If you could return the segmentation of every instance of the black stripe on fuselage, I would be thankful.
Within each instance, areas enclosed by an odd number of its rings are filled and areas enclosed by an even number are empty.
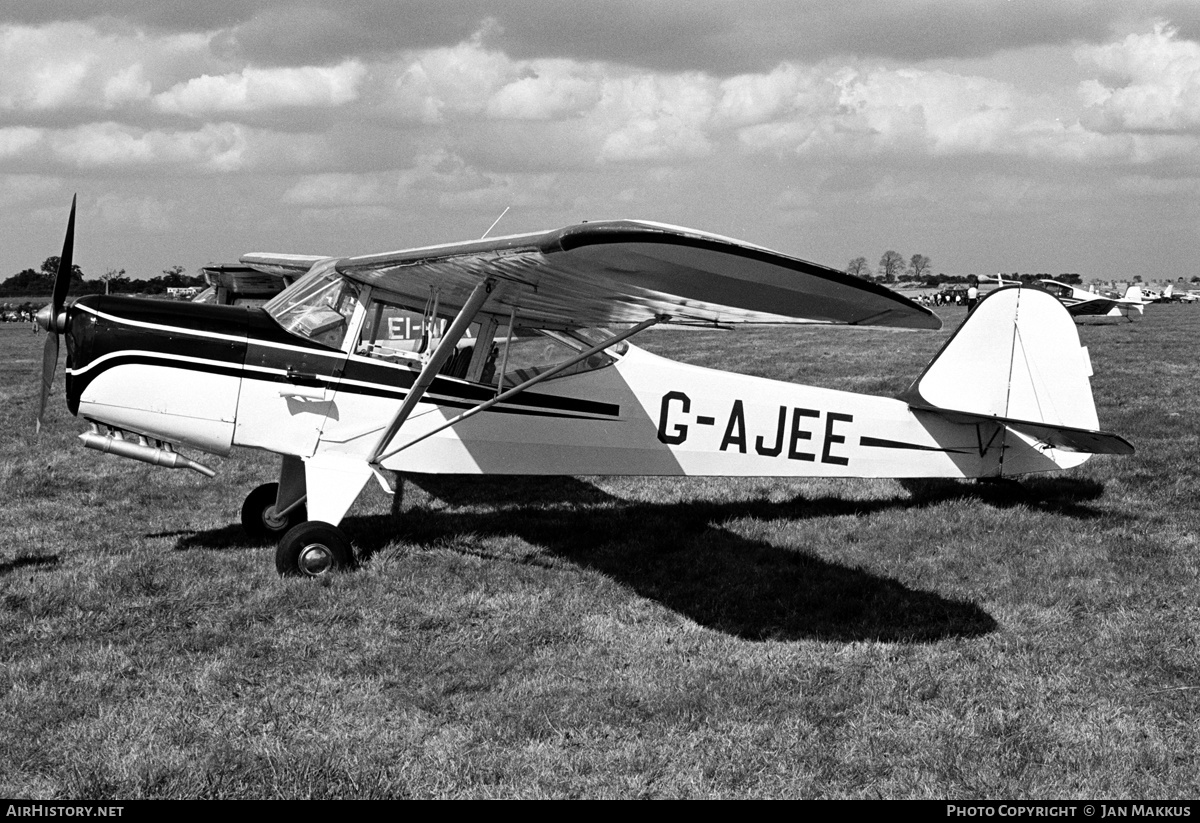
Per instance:
[[[168,355],[129,354],[114,356],[97,373],[123,365],[145,365],[191,372],[201,372],[245,379],[256,379],[239,366],[226,366],[215,362],[190,361],[183,365],[176,357]],[[500,413],[544,417],[586,419],[596,419],[595,416],[561,411],[507,406],[492,409]],[[352,386],[330,382],[325,385],[339,393],[349,393],[403,399],[408,392]],[[426,397],[432,403],[442,407],[466,410],[475,407],[477,403],[447,398],[431,397],[427,392]],[[78,402],[72,413],[77,413]]]
[[[128,298],[93,296],[80,299],[73,305],[68,360],[68,401],[74,414],[85,387],[101,373],[119,364],[140,363],[171,367],[173,358],[192,358],[177,368],[241,376],[246,379],[292,385],[301,384],[326,387],[353,394],[401,399],[406,396],[417,376],[417,371],[348,357],[344,353],[286,332],[262,309]],[[563,417],[618,417],[621,408],[616,404],[525,391],[510,401],[492,408],[495,412]],[[430,403],[460,409],[471,408],[494,397],[494,387],[438,376],[425,394]],[[89,369],[89,365],[106,356],[106,360]],[[121,354],[132,349],[138,354]]]
[[[860,441],[860,446],[906,450],[927,451],[947,453],[969,453],[972,449],[954,448],[946,448],[916,444],[868,436],[861,436]]]
[[[245,343],[249,321],[247,308],[95,295],[78,299],[69,308],[66,381],[68,406],[72,413],[77,413],[80,396],[97,376],[125,358],[124,352],[135,351],[181,355],[240,373],[245,359]]]

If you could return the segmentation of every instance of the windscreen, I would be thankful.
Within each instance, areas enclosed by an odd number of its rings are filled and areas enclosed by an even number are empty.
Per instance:
[[[335,270],[336,261],[331,260],[317,266],[301,279],[265,304],[263,308],[286,330],[297,335],[334,348],[341,348],[357,302],[360,286],[344,277]]]

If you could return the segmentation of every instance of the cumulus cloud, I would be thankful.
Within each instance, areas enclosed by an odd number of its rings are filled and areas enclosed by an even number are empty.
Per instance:
[[[157,35],[120,26],[103,28],[81,23],[0,27],[0,98],[0,109],[71,113],[104,110],[104,123],[82,123],[74,132],[58,129],[46,143],[73,148],[72,162],[108,166],[196,161],[198,170],[241,169],[271,161],[263,148],[276,142],[246,126],[232,139],[227,121],[191,130],[166,130],[155,126],[151,115],[255,123],[255,113],[289,110],[296,147],[283,149],[284,157],[329,162],[335,153],[328,120],[304,125],[310,113],[345,107],[344,123],[368,118],[419,144],[437,134],[465,148],[474,140],[480,157],[512,166],[503,153],[528,152],[530,139],[497,140],[499,122],[517,125],[533,134],[554,135],[571,153],[557,152],[557,166],[603,163],[669,164],[709,157],[731,145],[752,152],[853,157],[902,153],[922,156],[1019,154],[1067,159],[1092,155],[1171,156],[1172,146],[1098,139],[1095,133],[1189,131],[1200,125],[1200,47],[1166,25],[1104,45],[1079,48],[1079,62],[1098,76],[1083,86],[1083,129],[1072,126],[1079,114],[1051,121],[1036,109],[1042,104],[1004,80],[919,66],[896,67],[842,59],[810,64],[785,59],[768,70],[725,75],[704,71],[655,71],[561,58],[511,56],[494,45],[507,42],[502,17],[483,21],[473,35],[453,45],[394,53],[371,63],[357,56],[333,64],[264,68],[236,62],[220,49],[207,50],[215,35]],[[352,133],[341,133],[342,165],[394,163],[377,139],[369,149]],[[0,153],[11,157],[43,138],[38,133],[9,131],[0,145]],[[412,125],[435,128],[422,135]]]
[[[1177,30],[1160,21],[1151,33],[1131,34],[1116,43],[1078,49],[1077,56],[1082,64],[1097,70],[1102,76],[1081,83],[1080,95],[1086,107],[1085,123],[1097,131],[1200,132],[1200,43],[1180,39]]]
[[[103,84],[103,100],[106,108],[110,109],[143,100],[149,99],[152,89],[151,81],[146,77],[144,68],[141,63],[136,63],[113,73]]]
[[[86,168],[104,168],[155,165],[179,164],[206,171],[228,172],[243,167],[247,143],[241,126],[228,123],[212,124],[190,131],[172,131],[136,128],[113,122],[104,122],[50,132],[44,138],[54,156],[71,165]]]
[[[335,7],[306,0],[220,0],[193,6],[112,0],[98,17],[93,3],[14,3],[0,20],[0,173],[39,176],[1,190],[35,193],[78,176],[130,189],[111,209],[128,227],[153,228],[147,218],[174,194],[228,204],[228,188],[263,194],[265,206],[247,194],[247,209],[322,216],[326,224],[351,218],[395,224],[397,214],[444,228],[458,215],[524,203],[562,210],[583,199],[606,205],[622,198],[669,209],[745,208],[744,225],[761,220],[763,202],[774,203],[784,222],[818,225],[846,190],[888,209],[925,196],[913,182],[950,170],[1002,169],[1003,180],[1052,169],[1059,178],[1150,173],[1163,178],[1191,174],[1200,164],[1200,5],[1192,0],[1083,0],[1050,4],[993,0],[849,0],[834,4],[812,0],[694,0],[623,0],[572,9],[550,0],[405,0],[346,0]],[[938,184],[938,200],[963,206],[969,195]],[[986,187],[973,195],[983,211],[1003,193]],[[1146,9],[1173,21],[1154,28]],[[135,192],[156,185],[158,203]],[[1018,200],[1041,192],[1016,186]],[[781,196],[788,184],[806,196]],[[894,188],[863,184],[889,178]]]
[[[1029,156],[1074,161],[1090,157],[1171,156],[1177,148],[1098,139],[1088,128],[1075,127],[1078,113],[1046,119],[1047,101],[1002,79],[938,69],[860,65],[837,60],[809,66],[786,61],[765,72],[752,72],[721,78],[702,72],[669,73],[627,70],[561,60],[519,60],[484,46],[486,38],[479,35],[454,47],[416,52],[394,66],[397,77],[387,102],[400,118],[428,125],[464,127],[490,119],[572,122],[578,135],[577,148],[591,151],[577,165],[593,162],[674,163],[708,157],[731,143],[753,152],[852,157],[903,154],[914,156]],[[1121,51],[1120,44],[1094,51],[1107,74],[1140,71],[1142,76],[1155,77],[1155,64],[1142,68]],[[1178,68],[1183,86],[1191,70]]]
[[[92,58],[90,50],[77,50],[70,48],[71,43],[78,40],[81,26],[60,26],[53,29],[36,29],[9,26],[0,29],[0,108],[41,110],[59,107],[77,101]]]
[[[154,79],[164,80],[181,71],[208,64],[206,38],[196,35],[149,36],[144,32],[122,29],[103,29],[77,21],[39,27],[0,25],[0,110],[42,112],[112,109],[143,101],[150,96]]]
[[[366,71],[364,65],[355,59],[331,67],[310,67],[267,69],[246,68],[238,72],[217,76],[203,75],[179,84],[155,97],[156,106],[162,111],[197,116],[292,107],[336,107],[355,100]]]
[[[551,202],[556,196],[556,175],[549,173],[511,173],[503,174],[482,172],[454,154],[441,151],[419,156],[408,167],[372,173],[338,173],[307,175],[287,190],[282,199],[286,203],[307,207],[310,216],[318,210],[328,210],[332,216],[345,214],[347,209],[368,209],[388,206],[405,208],[414,203],[453,211],[478,208],[499,209],[506,206],[527,207]]]
[[[901,69],[846,74],[838,84],[841,91],[839,102],[849,114],[851,122],[864,128],[884,144],[904,144],[913,140],[935,154],[982,153],[998,148],[1010,132],[1016,104],[1014,90],[1004,83],[985,78],[953,74],[948,72]]]
[[[544,120],[582,113],[596,104],[601,98],[601,82],[596,76],[588,76],[576,70],[573,64],[567,61],[537,61],[529,67],[529,75],[505,84],[489,98],[486,110],[490,117],[525,120]]]
[[[747,126],[769,122],[797,111],[836,106],[835,89],[817,70],[790,63],[782,63],[768,73],[741,74],[724,80],[719,84],[719,100],[717,104],[716,115],[721,121],[733,126]]]
[[[723,82],[722,114],[738,126],[738,139],[744,147],[756,151],[794,152],[800,154],[829,153],[846,155],[907,153],[932,156],[1011,152],[1013,132],[1021,120],[1022,99],[1011,85],[992,79],[937,70],[869,68],[829,65],[815,71],[783,66],[768,75],[739,77]]]
[[[207,124],[197,129],[181,130],[143,128],[113,121],[104,121],[66,128],[13,127],[0,129],[0,162],[13,173],[29,168],[51,164],[69,173],[79,169],[97,170],[115,174],[132,169],[151,167],[185,172],[222,173],[252,169],[271,169],[283,164],[300,165],[313,148],[305,138],[262,130],[227,122]]]
[[[305,174],[285,192],[281,200],[286,203],[316,207],[335,207],[389,204],[397,201],[400,191],[400,182],[397,175],[389,173],[369,173],[365,174],[343,173]]]
[[[168,174],[213,174],[275,172],[299,172],[316,167],[332,167],[344,161],[344,146],[328,135],[297,133],[260,128],[227,121],[210,123],[191,129],[148,128],[109,120],[64,128],[24,127],[0,128],[0,170],[15,173],[32,169],[57,168],[61,173],[72,174],[81,169],[97,171],[119,178],[132,170],[149,169]]]
[[[521,78],[523,69],[501,53],[483,48],[478,37],[451,48],[440,48],[416,53],[398,66],[399,76],[393,86],[389,106],[403,119],[409,119],[428,124],[440,123],[452,118],[476,115],[485,111],[492,95],[508,83]]]
[[[709,129],[716,102],[712,81],[695,72],[672,76],[643,74],[611,80],[605,84],[602,98],[592,115],[594,123],[608,132],[601,146],[599,159],[603,161],[644,160],[663,160],[686,157],[703,157],[712,151],[712,141]]]

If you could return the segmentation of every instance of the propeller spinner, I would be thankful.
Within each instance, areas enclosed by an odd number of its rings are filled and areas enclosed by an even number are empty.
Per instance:
[[[57,366],[59,350],[59,336],[66,330],[67,320],[64,305],[70,283],[73,260],[73,241],[76,205],[76,197],[73,196],[66,234],[52,291],[52,301],[37,312],[36,320],[48,333],[43,352],[42,383],[39,410],[37,418],[37,431],[40,432],[44,419],[45,411]]]

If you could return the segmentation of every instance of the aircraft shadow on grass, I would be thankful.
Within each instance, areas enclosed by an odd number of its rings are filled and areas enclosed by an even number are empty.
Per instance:
[[[397,540],[418,545],[444,544],[465,534],[476,536],[481,548],[489,537],[519,537],[536,549],[525,557],[477,551],[490,559],[536,563],[555,557],[597,571],[706,627],[749,640],[881,641],[918,643],[984,635],[996,629],[997,621],[976,605],[908,587],[887,577],[738,535],[720,525],[733,519],[752,518],[763,522],[868,515],[892,509],[919,508],[963,498],[998,507],[1032,505],[1080,519],[1100,516],[1085,503],[1100,496],[1104,486],[1091,481],[1057,477],[1018,484],[976,484],[951,481],[904,481],[909,495],[865,502],[832,497],[770,500],[643,502],[620,499],[585,481],[570,477],[530,478],[423,476],[407,479],[400,489],[413,484],[448,506],[414,505],[400,514],[349,517],[345,525],[364,559]],[[177,549],[243,547],[246,541],[238,526],[178,535]]]
[[[0,562],[0,577],[27,567],[40,567],[57,566],[59,559],[57,555],[27,555],[23,554],[10,561]]]

